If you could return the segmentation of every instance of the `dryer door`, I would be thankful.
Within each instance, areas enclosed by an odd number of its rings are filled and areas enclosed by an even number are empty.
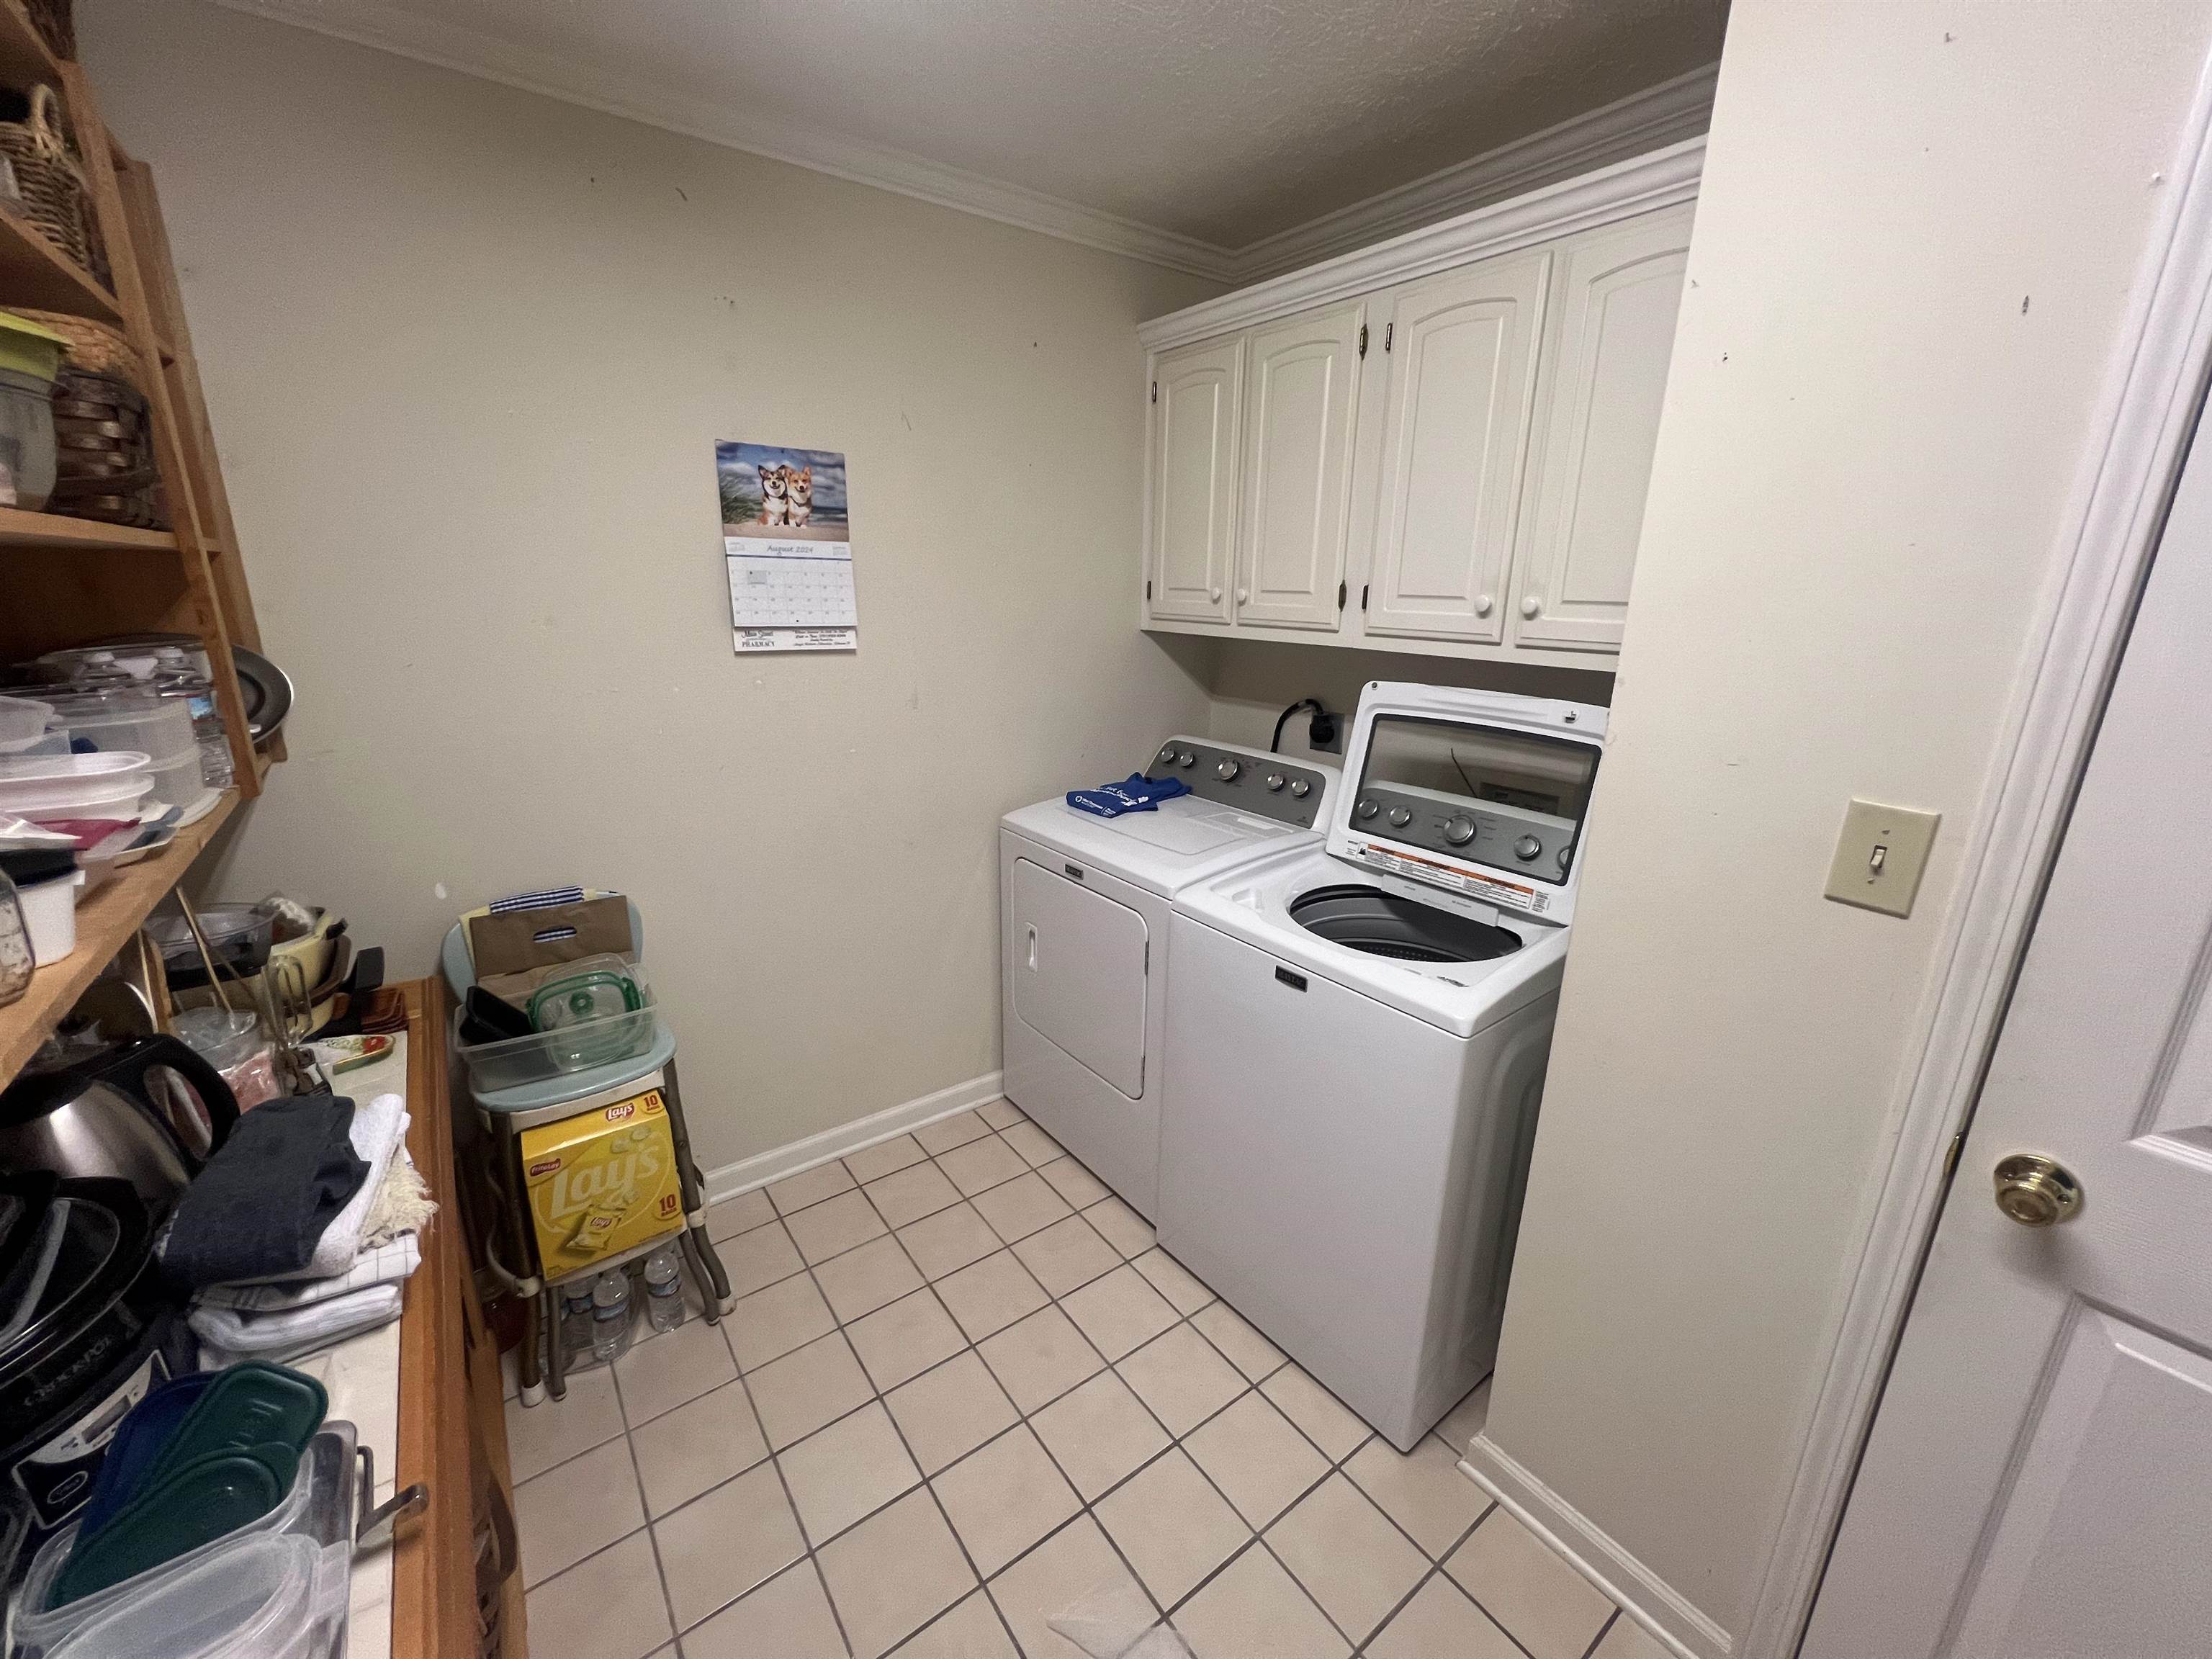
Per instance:
[[[1022,1021],[1131,1099],[1143,1097],[1149,939],[1146,920],[1135,910],[1025,858],[1016,860],[1011,884],[1009,970],[1013,1012]]]

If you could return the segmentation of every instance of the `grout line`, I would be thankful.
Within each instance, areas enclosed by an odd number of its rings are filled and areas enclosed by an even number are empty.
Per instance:
[[[1418,1540],[1413,1539],[1398,1520],[1349,1474],[1348,1464],[1381,1437],[1370,1431],[1359,1438],[1341,1458],[1333,1458],[1280,1406],[1277,1405],[1270,1395],[1268,1395],[1262,1386],[1296,1363],[1282,1355],[1279,1363],[1266,1370],[1255,1381],[1194,1319],[1217,1304],[1227,1309],[1230,1305],[1212,1295],[1203,1281],[1194,1279],[1203,1288],[1207,1289],[1211,1299],[1187,1314],[1145,1275],[1142,1269],[1138,1269],[1139,1278],[1177,1316],[1172,1323],[1156,1332],[1118,1360],[1107,1361],[1103,1352],[1067,1313],[1064,1306],[1066,1299],[1117,1271],[1123,1266],[1134,1267],[1137,1261],[1158,1248],[1157,1238],[1134,1255],[1123,1255],[1121,1247],[1091,1220],[1088,1213],[1109,1201],[1121,1202],[1108,1188],[1088,1205],[1076,1206],[1058,1191],[1048,1180],[1044,1182],[1068,1206],[1072,1214],[1084,1217],[1087,1226],[1100,1236],[1116,1261],[1103,1271],[1056,1295],[1045,1291],[1040,1283],[1038,1290],[1046,1295],[1047,1300],[1039,1307],[980,1339],[969,1339],[966,1328],[957,1318],[954,1318],[938,1290],[938,1284],[977,1264],[967,1262],[940,1275],[939,1279],[932,1281],[915,1260],[911,1249],[906,1244],[906,1242],[900,1237],[901,1229],[890,1227],[872,1195],[866,1193],[867,1183],[854,1179],[854,1184],[786,1214],[776,1207],[774,1200],[769,1200],[771,1213],[757,1227],[743,1230],[746,1233],[773,1224],[782,1227],[789,1237],[788,1220],[820,1203],[842,1197],[848,1192],[859,1191],[867,1201],[870,1208],[876,1215],[877,1219],[885,1226],[885,1232],[851,1247],[854,1250],[877,1243],[877,1239],[889,1236],[921,1279],[919,1291],[926,1291],[963,1340],[963,1346],[923,1368],[923,1370],[889,1388],[878,1387],[864,1364],[860,1364],[863,1376],[873,1391],[869,1401],[809,1431],[789,1445],[780,1449],[769,1449],[763,1460],[775,1466],[780,1490],[799,1531],[804,1559],[811,1563],[842,1637],[850,1649],[849,1637],[846,1636],[842,1612],[836,1607],[835,1597],[829,1593],[826,1576],[821,1571],[818,1550],[847,1535],[877,1516],[881,1515],[887,1508],[910,1497],[917,1488],[928,1488],[933,1506],[958,1547],[975,1583],[957,1595],[946,1607],[899,1638],[899,1646],[904,1646],[969,1600],[979,1586],[1011,1642],[1013,1639],[1010,1619],[998,1602],[990,1585],[1027,1558],[1087,1517],[1104,1540],[1140,1593],[1158,1610],[1162,1605],[1133,1566],[1111,1532],[1094,1512],[1098,1506],[1119,1492],[1170,1453],[1180,1451],[1222,1500],[1239,1523],[1245,1525],[1249,1536],[1172,1605],[1176,1611],[1186,1606],[1231,1565],[1241,1559],[1255,1546],[1263,1549],[1321,1613],[1330,1627],[1343,1634],[1334,1618],[1323,1607],[1296,1572],[1292,1571],[1273,1550],[1265,1534],[1293,1511],[1330,1479],[1342,1473],[1355,1490],[1358,1491],[1363,1498],[1369,1502],[1429,1565],[1412,1589],[1393,1607],[1378,1626],[1369,1635],[1365,1641],[1349,1644],[1354,1649],[1355,1653],[1364,1652],[1367,1645],[1389,1629],[1405,1607],[1434,1577],[1443,1576],[1462,1594],[1468,1594],[1445,1573],[1442,1563],[1467,1540],[1495,1509],[1495,1504],[1486,1504],[1475,1519],[1456,1534],[1441,1555],[1431,1557]],[[932,1474],[921,1474],[921,1463],[896,1415],[890,1411],[888,1395],[970,1353],[975,1353],[994,1383],[1004,1393],[1004,1383],[981,1352],[981,1344],[1049,1309],[1059,1310],[1101,1363],[1101,1368],[1052,1397],[1041,1402],[1035,1408],[1025,1410],[1008,1401],[1017,1416],[1014,1422],[961,1455]],[[1077,1498],[1079,1509],[1002,1565],[988,1579],[978,1569],[965,1540],[952,1522],[941,1498],[937,1494],[933,1481],[1019,1428],[1026,1428],[1041,1446],[1057,1473],[1062,1477],[1073,1494]],[[816,1546],[808,1539],[803,1522],[799,1520],[799,1509],[787,1478],[781,1468],[781,1455],[865,1410],[869,1404],[881,1404],[890,1423],[920,1477],[917,1486],[908,1487],[823,1540],[821,1546]],[[1191,1455],[1185,1443],[1238,1403],[1243,1401],[1248,1396],[1257,1394],[1314,1449],[1324,1465],[1323,1472],[1267,1522],[1267,1528],[1252,1528],[1203,1465]],[[1091,1499],[1086,1499],[1073,1480],[1068,1479],[1065,1467],[1035,1428],[1034,1419],[1070,1394],[1109,1374],[1133,1395],[1157,1426],[1167,1437],[1168,1443]],[[1189,1325],[1209,1350],[1218,1357],[1243,1386],[1181,1436],[1170,1431],[1148,1401],[1131,1385],[1117,1367],[1123,1361],[1173,1333],[1178,1325]],[[1046,1229],[1035,1229],[1023,1237],[1008,1243],[980,1210],[975,1210],[974,1198],[998,1188],[999,1187],[1020,1180],[1024,1175],[1036,1174],[1042,1180],[1043,1166],[1031,1164],[1010,1142],[1005,1143],[1024,1167],[1017,1174],[971,1193],[960,1192],[958,1183],[952,1181],[939,1162],[939,1157],[916,1141],[917,1147],[921,1147],[922,1158],[904,1167],[907,1170],[919,1167],[927,1162],[960,1195],[952,1202],[927,1215],[916,1217],[904,1224],[908,1228],[964,1204],[983,1221],[985,1230],[999,1243],[983,1256],[976,1259],[979,1262],[1003,1252],[1012,1255],[1016,1264],[1035,1283],[1035,1273],[1014,1249]],[[752,1295],[785,1283],[802,1273],[807,1276],[816,1295],[820,1297],[832,1321],[832,1332],[842,1336],[848,1351],[854,1353],[856,1364],[860,1361],[850,1335],[850,1327],[883,1310],[871,1309],[855,1317],[851,1322],[841,1318],[823,1291],[817,1275],[818,1269],[836,1260],[851,1250],[841,1251],[836,1255],[826,1257],[820,1262],[807,1262],[800,1253],[800,1267],[795,1272],[746,1293]],[[746,1382],[747,1374],[740,1367],[734,1380],[745,1386],[744,1396],[752,1413],[764,1447],[768,1445],[769,1437],[764,1419]],[[661,1521],[672,1517],[728,1482],[720,1483],[679,1504],[666,1516],[657,1517],[648,1515],[645,1528],[650,1532]],[[660,1570],[664,1598],[668,1602],[672,1627],[675,1625],[672,1595],[669,1593],[664,1564],[661,1564],[658,1548],[657,1533],[653,1540],[656,1565]],[[738,1596],[735,1596],[704,1616],[702,1620],[694,1622],[692,1631],[751,1593],[758,1585],[750,1586]],[[621,1390],[619,1376],[616,1378],[616,1387],[624,1428],[623,1431],[626,1441],[635,1431],[629,1424],[629,1407]],[[984,1133],[960,1144],[975,1146],[988,1137],[1005,1141],[1005,1131],[986,1124]],[[641,1468],[637,1464],[634,1443],[628,1446],[631,1455],[632,1468],[637,1480],[641,1501],[643,1498]],[[1504,1632],[1504,1626],[1469,1593],[1468,1598],[1487,1620]],[[735,1363],[734,1346],[731,1342],[726,1322],[720,1331],[734,1365]],[[1085,1174],[1090,1173],[1064,1149],[1048,1163],[1057,1163],[1060,1158],[1066,1158]],[[767,1583],[797,1565],[797,1559],[763,1581]],[[758,1461],[730,1479],[740,1478],[759,1468]],[[882,1305],[891,1305],[919,1292],[913,1290]],[[1504,1632],[1516,1649],[1528,1652],[1516,1638],[1512,1638],[1510,1632]],[[789,1356],[787,1353],[756,1367],[756,1371]],[[601,1549],[613,1547],[614,1544],[625,1541],[632,1534],[626,1534]],[[1047,1228],[1067,1219],[1065,1215],[1046,1224]],[[879,1181],[900,1173],[897,1170],[875,1178]],[[850,1169],[839,1161],[848,1178],[853,1178]],[[1601,1640],[1605,1632],[1610,1627],[1610,1620],[1595,1640]],[[1172,1610],[1163,1611],[1161,1617],[1169,1620]],[[688,1405],[690,1401],[669,1408],[671,1411],[682,1409],[683,1405]],[[799,1349],[808,1346],[804,1342],[790,1352],[796,1352]],[[730,1240],[740,1237],[744,1233],[731,1234]],[[666,1415],[665,1412],[647,1421],[657,1421],[659,1416]],[[704,1397],[704,1393],[714,1393],[713,1388],[693,1399]],[[947,1152],[957,1152],[959,1147],[948,1148]],[[794,1252],[797,1250],[796,1242],[793,1241]],[[1583,1659],[1588,1659],[1588,1652],[1585,1652]],[[550,1473],[550,1468],[541,1473]],[[1449,1445],[1439,1440],[1440,1444]],[[811,1339],[819,1341],[821,1338]]]
[[[618,1413],[623,1423],[623,1440],[629,1460],[648,1542],[668,1620],[672,1643],[681,1633],[652,1515],[650,1504],[642,1479],[642,1472],[629,1425],[628,1408],[623,1396],[621,1378],[615,1361],[607,1364],[617,1395]],[[557,1324],[550,1340],[559,1340]],[[705,1293],[712,1294],[710,1286]]]
[[[1622,1609],[1616,1604],[1611,1615],[1604,1621],[1587,1648],[1583,1651],[1581,1659],[1591,1659],[1615,1624],[1624,1616]]]

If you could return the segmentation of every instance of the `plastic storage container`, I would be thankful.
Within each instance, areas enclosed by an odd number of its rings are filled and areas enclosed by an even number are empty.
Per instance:
[[[341,1651],[349,1607],[349,1578],[343,1563],[332,1566],[308,1540],[293,1535],[244,1540],[81,1628],[49,1652],[54,1659],[316,1659]]]
[[[17,1600],[13,1633],[16,1659],[42,1659],[50,1655],[181,1655],[236,1651],[254,1656],[326,1654],[342,1648],[350,1558],[358,1500],[356,1433],[352,1423],[332,1419],[311,1439],[290,1492],[267,1516],[156,1568],[58,1608],[45,1608],[77,1534],[74,1524],[50,1537],[34,1553]],[[198,1577],[218,1583],[247,1565],[237,1554],[242,1547],[275,1541],[298,1545],[318,1573],[327,1569],[336,1578],[335,1625],[329,1609],[293,1608],[300,1636],[318,1638],[320,1645],[204,1649],[189,1646],[183,1638],[191,1631],[183,1616],[197,1609],[196,1593],[186,1595],[187,1581]],[[140,1645],[79,1647],[72,1638],[93,1634],[112,1621],[163,1608],[175,1624],[131,1625]]]
[[[75,907],[86,878],[72,852],[40,849],[0,853],[0,869],[14,884],[36,965],[42,968],[65,959],[76,947]]]
[[[562,979],[591,978],[611,963],[629,987],[627,991],[596,981],[589,988],[579,987],[587,1006],[620,1008],[617,1012],[494,1042],[466,1045],[459,1038],[460,1009],[454,1014],[453,1042],[468,1070],[473,1090],[484,1093],[545,1081],[565,1073],[605,1066],[644,1054],[655,1042],[658,1016],[644,966],[605,955],[564,966]],[[580,1012],[573,998],[552,999],[550,981],[532,1000],[533,1014],[544,1022],[574,1018]]]
[[[203,759],[188,702],[181,698],[164,697],[151,690],[132,689],[54,697],[55,716],[65,723],[74,747],[84,747],[98,752],[141,752],[149,756],[149,803],[160,806],[192,807],[207,793]]]
[[[223,904],[200,908],[197,913],[210,954],[225,976],[247,977],[262,970],[269,957],[272,935],[272,917],[246,904]],[[198,943],[182,915],[162,915],[149,919],[146,927],[161,952],[165,967],[187,985],[204,983],[205,973]]]
[[[46,507],[57,479],[58,453],[52,410],[52,387],[68,341],[58,332],[10,313],[0,312],[0,505],[34,511]]]
[[[47,730],[54,714],[51,705],[42,701],[15,696],[0,696],[0,753],[18,751],[9,746],[33,743]]]
[[[213,1066],[230,1087],[241,1112],[275,1097],[281,1092],[273,1045],[263,1036],[258,1018],[251,1012],[231,1011],[218,1006],[180,1010],[174,1018],[174,1034]]]
[[[146,755],[137,750],[82,755],[0,757],[0,811],[39,822],[58,819],[137,817],[139,802],[154,787]]]
[[[0,1007],[19,1000],[28,987],[36,965],[27,923],[11,879],[0,872]],[[8,1581],[0,1577],[0,1585]]]

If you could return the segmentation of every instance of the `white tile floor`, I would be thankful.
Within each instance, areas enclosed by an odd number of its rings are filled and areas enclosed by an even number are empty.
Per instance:
[[[1079,1659],[1048,1621],[1101,1595],[1136,1629],[1164,1618],[1202,1659],[1657,1659],[1658,1647],[1455,1467],[1485,1409],[1479,1389],[1410,1457],[1398,1453],[1154,1244],[1151,1228],[1009,1103],[999,1101],[716,1206],[711,1223],[740,1301],[719,1328],[697,1321],[640,1344],[614,1368],[577,1375],[564,1403],[507,1410],[533,1656],[547,1659]]]

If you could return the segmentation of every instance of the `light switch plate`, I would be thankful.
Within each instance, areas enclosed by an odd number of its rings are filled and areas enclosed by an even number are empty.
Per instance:
[[[1833,901],[1904,918],[1911,914],[1942,815],[1853,798],[1849,804],[1824,894]]]

